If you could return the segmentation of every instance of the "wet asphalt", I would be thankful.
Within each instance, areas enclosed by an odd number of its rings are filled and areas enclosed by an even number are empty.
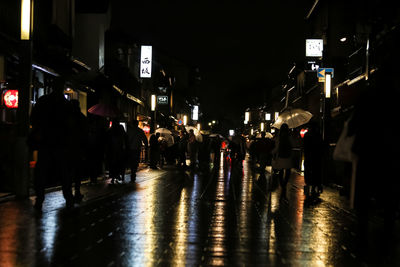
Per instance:
[[[242,167],[230,164],[228,160],[221,160],[220,165],[200,170],[183,170],[168,165],[158,171],[146,168],[138,172],[136,183],[109,184],[109,180],[82,186],[84,201],[71,210],[67,210],[61,191],[47,192],[42,213],[36,213],[32,207],[34,197],[27,201],[7,201],[0,204],[0,266],[400,266],[400,253],[398,224],[389,244],[381,229],[382,222],[379,217],[371,218],[368,238],[360,238],[357,226],[357,216],[348,206],[348,201],[335,190],[326,187],[322,195],[314,200],[305,199],[303,192],[304,178],[294,171],[288,185],[287,199],[282,197],[279,185],[273,182],[268,169],[265,176],[261,175],[247,159]]]

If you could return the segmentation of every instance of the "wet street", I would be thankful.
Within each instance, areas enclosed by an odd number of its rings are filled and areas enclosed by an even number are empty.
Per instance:
[[[399,245],[391,246],[391,251],[386,251],[384,241],[377,230],[369,239],[368,253],[361,253],[358,245],[356,216],[347,207],[346,199],[339,196],[337,191],[326,188],[319,200],[311,202],[305,201],[303,193],[303,176],[294,172],[288,185],[287,199],[281,198],[279,185],[276,189],[269,173],[264,177],[255,172],[248,161],[244,162],[243,169],[237,166],[230,168],[229,161],[222,162],[208,171],[183,171],[170,166],[158,170],[144,169],[138,172],[136,184],[123,184],[111,185],[105,182],[94,185],[84,185],[82,191],[85,195],[84,203],[70,211],[66,210],[61,191],[47,193],[42,214],[35,214],[32,207],[33,200],[23,202],[7,201],[0,204],[0,266],[221,266],[384,266],[394,266],[399,264]],[[379,218],[375,218],[371,228],[380,224]]]

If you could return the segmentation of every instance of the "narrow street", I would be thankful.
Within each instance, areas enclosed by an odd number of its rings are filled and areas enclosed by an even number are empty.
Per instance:
[[[303,195],[303,177],[294,172],[288,185],[288,200],[280,199],[280,188],[274,188],[269,171],[264,179],[251,168],[250,162],[246,160],[242,169],[236,166],[231,169],[228,161],[222,162],[208,172],[194,172],[178,170],[170,165],[156,171],[146,168],[138,172],[136,184],[123,184],[109,185],[107,181],[94,185],[84,185],[82,191],[85,195],[84,203],[70,211],[66,210],[61,190],[47,193],[42,214],[35,214],[32,207],[33,199],[24,202],[6,201],[0,204],[0,266],[219,266],[223,265],[236,266],[355,266],[384,265],[393,266],[399,259],[399,246],[392,248],[394,253],[384,258],[376,248],[382,247],[382,240],[372,239],[369,257],[362,256],[357,249],[357,223],[355,215],[346,207],[346,199],[339,196],[338,192],[328,187],[318,200],[308,204]]]

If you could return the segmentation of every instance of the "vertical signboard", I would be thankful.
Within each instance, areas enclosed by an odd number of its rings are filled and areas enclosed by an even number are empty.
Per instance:
[[[199,108],[197,105],[194,105],[192,111],[192,120],[196,120],[196,121],[198,120],[198,116]]]
[[[140,77],[143,78],[151,78],[152,57],[152,46],[141,46],[141,50],[140,69]]]

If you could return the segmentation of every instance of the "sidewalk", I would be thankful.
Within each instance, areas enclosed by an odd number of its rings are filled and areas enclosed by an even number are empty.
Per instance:
[[[125,183],[117,183],[111,186],[110,185],[110,180],[106,174],[97,178],[97,183],[91,184],[89,179],[82,181],[81,188],[81,192],[84,196],[83,202],[88,202],[114,194],[123,190],[122,186],[127,184],[130,180],[130,171],[127,171],[125,175]],[[15,194],[11,193],[0,193],[0,204],[4,202],[16,200]],[[57,192],[61,193],[61,186],[56,186],[52,187],[46,188],[46,194]],[[147,163],[139,163],[138,173],[148,168]],[[29,193],[31,201],[35,199],[35,193],[33,188],[30,188]]]

